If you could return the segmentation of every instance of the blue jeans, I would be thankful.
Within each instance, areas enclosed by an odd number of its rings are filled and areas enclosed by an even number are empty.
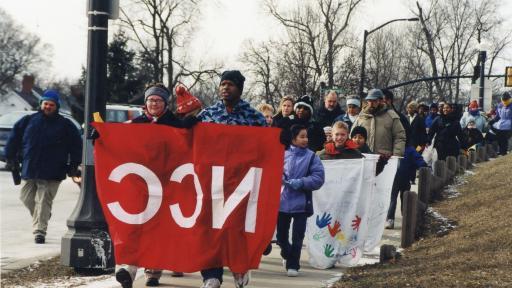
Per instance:
[[[306,213],[289,213],[279,212],[277,227],[277,242],[281,249],[281,257],[286,260],[286,269],[291,269],[300,270],[300,258],[302,246],[305,234],[307,219]],[[292,244],[289,243],[289,232],[292,219],[293,219],[292,234]]]

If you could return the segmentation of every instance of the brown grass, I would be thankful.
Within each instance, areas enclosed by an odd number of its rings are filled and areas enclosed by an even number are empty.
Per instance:
[[[473,171],[477,174],[467,177],[467,182],[458,188],[460,193],[459,197],[442,201],[433,205],[434,209],[443,216],[455,221],[459,226],[443,237],[431,235],[415,243],[411,248],[404,250],[402,258],[394,264],[379,264],[354,268],[349,270],[335,287],[495,287],[512,287],[512,154],[480,165]]]

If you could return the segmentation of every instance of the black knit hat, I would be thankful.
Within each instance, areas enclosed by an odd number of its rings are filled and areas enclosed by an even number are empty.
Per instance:
[[[311,96],[307,95],[303,95],[305,96],[300,97],[298,101],[296,102],[294,106],[294,110],[296,110],[298,106],[303,106],[307,107],[310,111],[311,115],[313,114],[313,103],[312,105],[313,100],[312,100]]]
[[[240,92],[242,92],[243,91],[245,78],[241,73],[240,71],[236,70],[227,70],[222,73],[220,82],[225,81],[223,80],[228,80],[232,82],[239,88]]]
[[[367,131],[364,127],[360,126],[357,126],[353,128],[351,133],[350,136],[352,139],[355,135],[359,134],[362,135],[366,140],[367,138]]]
[[[509,92],[504,92],[501,97],[502,100],[507,100],[511,98],[511,96]]]

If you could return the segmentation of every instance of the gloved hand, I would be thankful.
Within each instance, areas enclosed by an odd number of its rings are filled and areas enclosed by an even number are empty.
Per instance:
[[[387,164],[389,159],[392,156],[390,155],[380,154],[379,158],[376,165],[376,176],[380,174],[384,169],[385,165]]]
[[[79,177],[81,176],[81,172],[78,168],[77,166],[69,166],[67,173],[68,177]]]
[[[100,136],[100,135],[97,130],[93,127],[91,126],[88,132],[89,132],[87,136],[87,139],[90,139],[95,140],[99,138]]]
[[[302,179],[291,179],[287,181],[286,180],[287,185],[295,190],[298,190],[302,188],[304,184]]]

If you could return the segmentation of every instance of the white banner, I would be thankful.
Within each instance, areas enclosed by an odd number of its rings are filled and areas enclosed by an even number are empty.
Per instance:
[[[307,239],[310,264],[314,267],[324,269],[331,267],[338,262],[345,266],[351,266],[357,264],[365,248],[372,248],[379,243],[383,232],[387,210],[389,205],[391,187],[397,166],[397,159],[391,159],[379,177],[375,177],[375,172],[378,155],[365,154],[365,158],[359,159],[328,160],[322,161],[325,169],[325,182],[321,189],[313,192],[314,215],[308,219],[306,235]]]

